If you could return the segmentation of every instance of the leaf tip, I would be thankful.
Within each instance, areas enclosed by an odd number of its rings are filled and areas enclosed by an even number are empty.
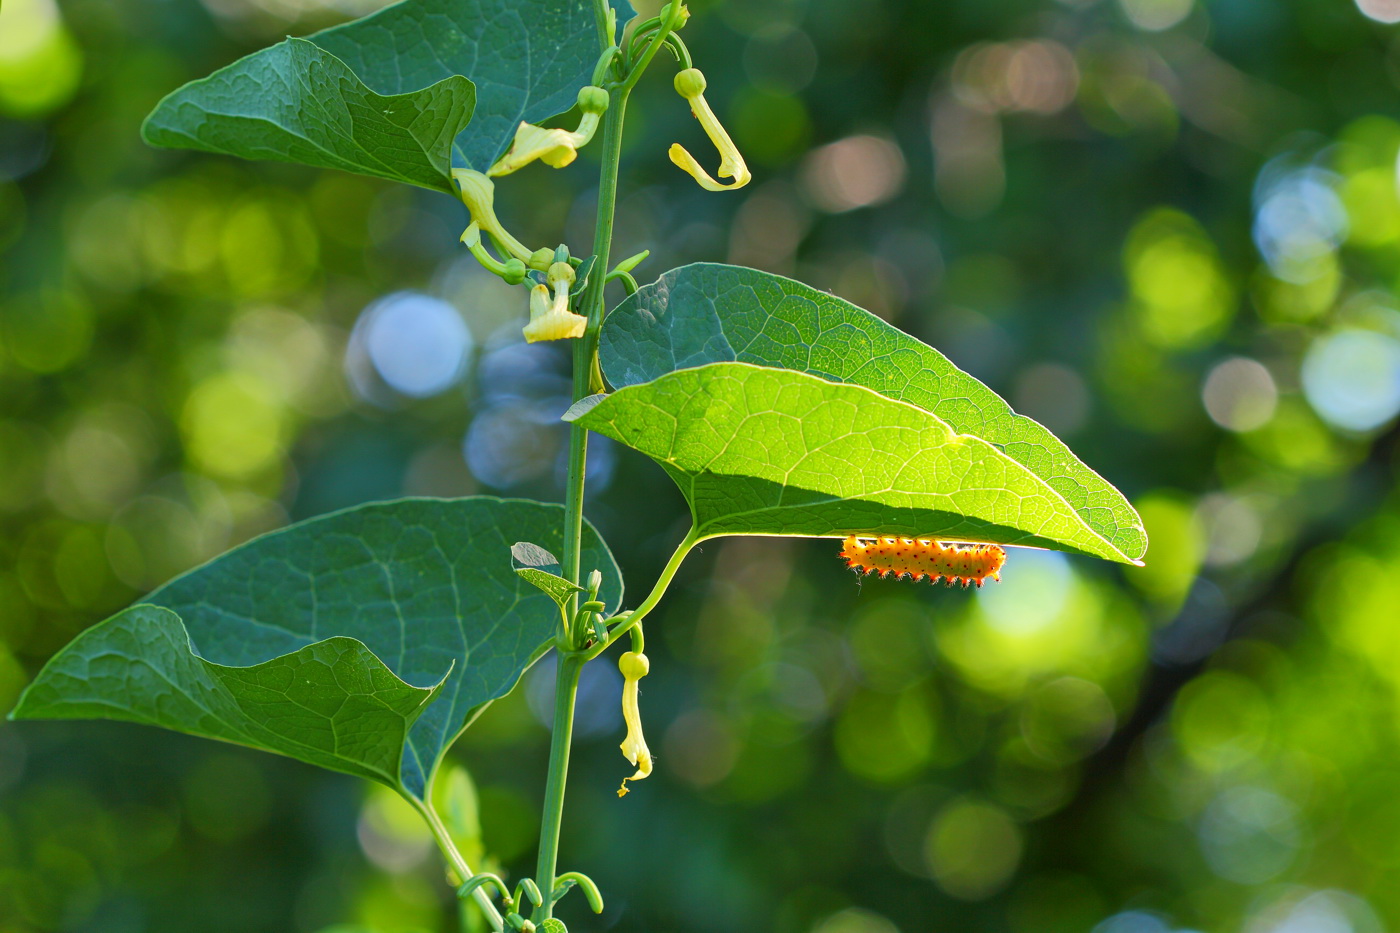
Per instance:
[[[554,555],[544,548],[529,542],[517,542],[511,546],[512,560],[518,565],[515,569],[539,569],[558,568],[561,564]]]
[[[601,393],[586,397],[574,403],[561,417],[562,421],[572,423],[581,419],[589,413],[606,398],[606,394]]]

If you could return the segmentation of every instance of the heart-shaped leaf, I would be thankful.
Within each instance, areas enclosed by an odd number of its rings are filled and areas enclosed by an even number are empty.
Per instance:
[[[442,687],[417,688],[398,678],[357,639],[332,637],[252,666],[228,666],[213,663],[193,653],[186,629],[178,614],[159,606],[137,605],[94,627],[53,659],[13,712],[13,718],[105,718],[148,724],[280,753],[311,763],[396,786],[408,730]]]
[[[404,0],[369,16],[301,39],[291,39],[243,58],[208,77],[182,87],[163,100],[148,119],[144,134],[151,144],[341,169],[451,192],[450,167],[488,169],[508,147],[520,122],[537,123],[574,107],[579,89],[588,82],[600,48],[591,0]],[[619,28],[633,15],[625,0],[617,4]]]
[[[1128,563],[1133,561],[1096,533],[1048,483],[989,443],[954,431],[946,422],[922,408],[886,397],[863,386],[830,382],[807,373],[736,363],[717,363],[668,373],[654,380],[579,402],[564,417],[651,456],[673,477],[690,504],[700,537],[734,534],[837,536],[878,533],[1060,549]]]
[[[185,640],[151,630],[154,621],[169,629],[170,614],[141,613],[116,626],[114,620],[86,631],[45,666],[19,706],[18,716],[41,716],[62,696],[71,715],[141,718],[131,713],[163,698],[131,695],[130,688],[160,687],[160,678],[108,676],[87,679],[71,676],[69,663],[100,657],[119,668],[149,666],[197,677],[205,665],[252,671],[336,640],[354,639],[366,648],[358,676],[373,677],[376,663],[412,689],[431,690],[442,681],[439,698],[420,712],[399,741],[404,760],[392,777],[408,792],[420,795],[445,749],[488,703],[510,691],[524,671],[547,649],[558,629],[560,615],[548,597],[513,572],[510,547],[520,534],[561,549],[564,508],[531,501],[474,497],[455,500],[410,499],[367,505],[304,522],[254,540],[173,581],[144,600],[172,611],[189,634]],[[612,556],[591,526],[585,526],[583,561],[603,572],[602,599],[616,607],[622,596],[622,580]],[[338,766],[268,741],[248,743],[330,767]],[[161,724],[198,735],[208,734],[197,718]],[[197,678],[167,686],[198,697],[205,688]],[[267,721],[299,715],[295,702],[266,712]],[[173,668],[169,659],[172,643],[182,646],[187,658]],[[381,744],[391,739],[377,733],[362,740]]]
[[[1016,413],[988,387],[957,368],[941,353],[849,302],[787,278],[741,267],[717,264],[696,264],[675,269],[631,296],[608,315],[601,333],[600,360],[609,383],[621,387],[647,382],[678,369],[727,360],[807,372],[827,380],[864,386],[886,397],[916,405],[946,422],[954,431],[984,440],[1039,477],[1073,507],[1083,521],[1127,559],[1136,560],[1146,552],[1147,539],[1139,516],[1120,492],[1079,460],[1066,445],[1040,424]]]
[[[303,39],[288,39],[173,92],[162,101],[143,125],[143,136],[150,144],[345,170],[453,193],[448,168],[453,142],[472,117],[477,92],[469,80],[454,76],[406,93],[383,96],[372,91],[338,57]]]

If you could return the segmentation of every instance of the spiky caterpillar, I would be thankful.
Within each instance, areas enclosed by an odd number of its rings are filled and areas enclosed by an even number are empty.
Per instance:
[[[981,587],[987,578],[1000,582],[999,572],[1005,561],[1005,552],[997,545],[946,543],[930,539],[883,536],[851,536],[846,538],[840,557],[847,560],[849,567],[865,575],[878,572],[882,578],[893,573],[897,579],[907,575],[917,582],[927,576],[932,584],[942,578],[951,586],[958,583],[965,587],[971,584]]]

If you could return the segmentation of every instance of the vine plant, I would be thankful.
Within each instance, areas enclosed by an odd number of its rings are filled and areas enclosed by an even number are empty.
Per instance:
[[[720,156],[715,179],[679,144],[669,158],[710,191],[740,188],[751,179],[743,159],[705,100],[705,82],[680,35],[690,13],[680,0],[643,21],[621,0],[403,0],[361,20],[267,48],[175,91],[157,106],[142,130],[153,145],[338,169],[433,189],[462,199],[471,216],[462,240],[485,268],[528,291],[527,340],[572,340],[573,399],[566,501],[561,505],[487,497],[374,503],[303,522],[253,540],[178,578],[79,637],[51,660],[18,702],[14,718],[104,718],[145,723],[262,749],[382,783],[403,796],[431,827],[462,901],[474,899],[495,931],[565,930],[553,907],[574,886],[601,912],[602,895],[585,874],[559,871],[556,860],[580,670],[623,638],[625,753],[640,780],[652,771],[638,708],[638,680],[649,672],[641,628],[693,546],[712,537],[746,534],[898,539],[890,547],[936,541],[1048,548],[1135,564],[1147,549],[1141,521],[1124,497],[1052,435],[938,353],[858,307],[783,277],[728,265],[689,264],[642,288],[631,275],[646,253],[612,264],[614,214],[628,97],[664,49],[679,65],[673,82]],[[488,704],[510,692],[530,665],[552,648],[558,653],[555,710],[536,873],[513,886],[466,863],[438,813],[432,788],[447,750]],[[648,454],[674,479],[689,503],[693,524],[640,605],[624,612],[622,577],[607,547],[582,514],[590,430]],[[596,228],[587,251],[527,247],[507,230],[494,210],[498,181],[523,170],[566,167],[599,134],[602,148]],[[616,280],[627,296],[609,311],[604,292]],[[541,125],[572,108],[577,129]],[[924,560],[959,554],[927,543]]]

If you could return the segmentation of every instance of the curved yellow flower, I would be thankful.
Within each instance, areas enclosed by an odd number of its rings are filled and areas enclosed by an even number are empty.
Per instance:
[[[649,662],[644,653],[626,652],[619,657],[619,668],[624,677],[622,704],[627,734],[620,747],[624,755],[638,770],[631,776],[624,779],[618,793],[619,798],[628,794],[627,782],[644,779],[652,773],[653,767],[651,755],[643,735],[639,707],[639,690],[638,681],[649,673]]]
[[[699,121],[722,158],[717,173],[720,178],[734,179],[730,184],[720,183],[710,176],[690,153],[678,143],[671,146],[669,156],[672,162],[692,176],[705,190],[718,191],[738,189],[748,184],[752,177],[740,152],[704,98],[707,81],[698,69],[690,68],[678,73],[674,81],[677,92],[689,102],[693,114]]]
[[[577,130],[572,132],[561,128],[547,128],[523,122],[518,127],[511,148],[488,172],[491,177],[498,177],[512,173],[538,159],[551,167],[562,168],[572,163],[577,158],[577,150],[587,144],[595,134],[602,115],[608,108],[610,95],[602,88],[586,86],[579,93],[578,104],[582,114]]]
[[[479,231],[473,234],[470,226],[463,237],[470,247],[469,235],[477,237],[478,244],[480,231],[490,235],[501,251],[532,267],[536,267],[532,262],[534,254],[507,231],[499,221],[494,210],[494,184],[488,176],[474,170],[454,168],[452,174],[464,203],[468,208],[474,225]]]

